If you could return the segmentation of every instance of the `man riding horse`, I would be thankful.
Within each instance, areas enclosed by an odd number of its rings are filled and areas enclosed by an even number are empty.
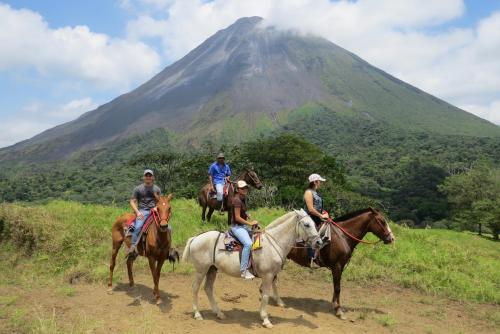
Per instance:
[[[154,172],[150,169],[146,169],[143,174],[143,183],[134,188],[130,201],[130,205],[136,216],[135,223],[131,226],[132,238],[131,246],[128,252],[128,257],[135,258],[137,255],[137,245],[139,236],[143,226],[150,214],[152,210],[157,211],[156,205],[155,196],[161,195],[161,190],[158,186],[154,185]]]
[[[208,176],[210,187],[211,185],[210,192],[212,193],[216,192],[216,198],[219,206],[222,208],[222,205],[224,197],[224,187],[230,183],[231,171],[230,166],[225,163],[225,157],[223,153],[219,153],[217,156],[217,161],[213,162],[210,166],[208,170]]]

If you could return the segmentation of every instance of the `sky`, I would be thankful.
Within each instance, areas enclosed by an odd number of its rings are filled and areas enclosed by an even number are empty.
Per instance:
[[[258,15],[264,17],[268,24],[323,36],[391,74],[471,113],[500,125],[500,0],[369,0],[347,1],[315,0],[254,0],[250,1],[216,0],[91,0],[84,1],[40,0],[0,1],[0,125],[0,148],[31,137],[44,130],[71,120],[136,87],[183,56],[218,30],[225,28],[241,17]]]

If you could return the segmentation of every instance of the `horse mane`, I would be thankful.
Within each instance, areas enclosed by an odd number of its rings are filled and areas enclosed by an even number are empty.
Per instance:
[[[267,226],[266,228],[272,228],[278,225],[279,225],[289,218],[292,214],[296,214],[295,213],[294,211],[291,211],[280,217],[276,219]]]
[[[374,209],[370,207],[369,208],[361,209],[357,210],[353,212],[348,213],[339,217],[334,218],[334,221],[338,222],[345,221],[360,215],[369,212],[374,212]]]

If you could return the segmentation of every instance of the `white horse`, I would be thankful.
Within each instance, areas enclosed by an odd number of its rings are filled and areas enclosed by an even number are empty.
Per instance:
[[[274,279],[283,266],[287,255],[291,250],[297,239],[305,240],[307,244],[312,245],[318,249],[322,244],[314,223],[303,209],[299,211],[292,211],[277,219],[265,228],[261,238],[262,248],[253,252],[253,268],[256,274],[262,278],[261,292],[262,294],[260,310],[260,314],[264,327],[269,328],[273,326],[269,320],[266,308],[268,303],[271,286],[274,291],[274,295],[279,296]],[[240,262],[238,252],[231,252],[217,249],[217,241],[224,236],[219,231],[209,231],[189,239],[183,253],[182,260],[192,262],[196,271],[195,278],[192,285],[194,318],[198,320],[204,320],[198,309],[198,294],[202,281],[206,277],[204,289],[208,297],[212,309],[219,319],[225,318],[214,298],[213,288],[218,270],[235,277],[240,277]],[[278,296],[277,300],[278,305],[284,306],[283,301]]]

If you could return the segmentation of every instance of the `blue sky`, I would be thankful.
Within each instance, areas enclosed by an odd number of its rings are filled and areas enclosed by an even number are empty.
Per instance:
[[[0,135],[0,147],[13,144],[55,125],[71,120],[144,82],[173,61],[178,59],[216,31],[225,27],[241,16],[260,15],[269,20],[270,24],[319,34],[354,52],[374,65],[424,90],[492,122],[500,124],[500,23],[500,0],[466,1],[456,0],[426,1],[409,0],[313,1],[258,0],[252,1],[218,0],[211,1],[191,0],[158,0],[76,1],[36,0],[0,1],[0,119],[6,129]]]

